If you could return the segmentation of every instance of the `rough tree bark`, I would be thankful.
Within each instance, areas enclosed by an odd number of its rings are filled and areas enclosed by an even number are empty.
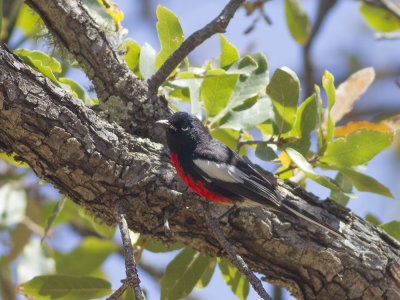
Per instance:
[[[202,199],[187,189],[177,176],[170,163],[168,152],[161,143],[163,136],[152,127],[155,120],[168,114],[167,104],[160,99],[154,102],[146,99],[147,85],[133,75],[98,28],[77,1],[49,0],[29,0],[29,4],[39,13],[53,33],[77,59],[94,84],[104,110],[102,118],[42,75],[28,67],[5,47],[0,46],[0,148],[8,153],[15,152],[28,163],[39,177],[51,183],[64,194],[109,224],[116,224],[115,207],[117,202],[122,201],[129,226],[132,230],[153,236],[167,243],[182,242],[208,255],[223,255],[217,242],[206,226],[201,203]],[[278,181],[278,187],[280,192],[333,226],[340,226],[347,239],[342,241],[302,221],[266,211],[238,210],[221,227],[225,236],[253,270],[264,275],[267,281],[285,287],[299,299],[400,299],[400,244],[378,228],[356,216],[351,212],[329,201],[318,202],[315,197],[296,186]],[[173,236],[164,235],[163,210],[169,208],[169,221]],[[113,117],[112,104],[125,113],[123,118]],[[217,215],[224,211],[223,207],[213,205]]]

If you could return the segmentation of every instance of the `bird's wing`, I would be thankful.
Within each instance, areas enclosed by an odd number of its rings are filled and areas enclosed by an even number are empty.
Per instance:
[[[270,205],[281,206],[282,200],[279,194],[275,191],[274,186],[246,161],[228,148],[226,146],[225,155],[218,151],[217,153],[210,151],[201,151],[202,156],[196,154],[193,162],[198,172],[206,181],[211,182],[220,189],[224,189],[237,194],[242,197],[266,205]]]

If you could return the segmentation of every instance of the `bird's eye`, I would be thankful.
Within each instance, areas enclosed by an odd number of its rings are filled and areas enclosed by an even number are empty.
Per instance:
[[[187,125],[183,126],[182,126],[181,130],[183,131],[187,131],[189,128],[189,126]]]

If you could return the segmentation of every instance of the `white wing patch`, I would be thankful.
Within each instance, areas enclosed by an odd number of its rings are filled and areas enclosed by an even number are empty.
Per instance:
[[[247,178],[247,175],[234,166],[223,163],[219,163],[212,161],[199,159],[195,159],[194,162],[196,166],[200,169],[207,175],[210,177],[221,181],[235,183],[243,183],[245,178]]]

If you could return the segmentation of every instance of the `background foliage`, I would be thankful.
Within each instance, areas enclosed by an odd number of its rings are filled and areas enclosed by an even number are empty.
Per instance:
[[[387,75],[383,67],[378,73],[372,68],[354,68],[338,82],[330,71],[324,71],[309,93],[301,89],[302,80],[291,68],[283,66],[271,69],[265,53],[249,50],[242,54],[225,35],[219,35],[219,55],[200,61],[190,57],[174,70],[160,90],[175,109],[186,109],[202,119],[213,135],[233,149],[248,155],[263,168],[274,169],[281,179],[289,179],[306,188],[320,186],[327,188],[332,199],[344,206],[361,192],[368,192],[391,198],[394,194],[384,185],[386,177],[380,175],[372,176],[365,174],[368,162],[392,144],[399,126],[399,110],[365,112],[352,108],[374,80],[386,76],[393,86],[397,79]],[[48,184],[38,181],[26,165],[18,161],[18,155],[8,156],[2,153],[0,164],[0,290],[2,299],[18,299],[24,295],[37,299],[90,299],[103,297],[111,293],[110,274],[115,277],[115,271],[104,272],[105,261],[121,256],[120,244],[114,228],[110,228],[95,220],[66,198],[58,195]],[[249,296],[249,283],[237,269],[224,259],[207,257],[192,249],[179,244],[168,247],[149,237],[131,233],[145,291],[154,289],[154,282],[161,285],[161,299],[178,299],[186,297],[195,289],[200,290],[214,280],[214,270],[218,269],[227,286],[241,300]],[[69,91],[87,106],[95,106],[98,102],[90,87],[79,85],[81,76],[79,66],[55,44],[38,16],[20,1],[4,1],[1,37],[26,63],[49,78],[53,83]],[[149,79],[185,38],[183,27],[175,13],[160,4],[155,10],[157,31],[160,47],[135,41],[135,32],[129,35],[123,26],[124,14],[114,3],[94,0],[82,0],[89,13],[107,33],[133,72],[141,78]],[[285,0],[282,7],[283,15],[269,15],[269,1],[249,1],[240,9],[248,15],[241,27],[247,35],[270,20],[285,19],[288,33],[300,45],[307,45],[312,34],[313,22],[298,0]],[[400,20],[386,9],[361,2],[357,9],[370,29],[367,33],[370,37],[375,30],[378,38],[387,38],[389,33],[399,34]],[[372,209],[365,217],[398,239],[400,234],[400,223],[394,219],[382,225]],[[167,258],[171,261],[164,270],[141,259],[150,253],[170,253]],[[62,246],[59,236],[66,235],[69,243]],[[361,201],[368,203],[368,196],[363,193]],[[143,11],[150,2],[142,1]],[[128,291],[124,297],[131,300],[132,296]],[[38,37],[44,37],[40,43],[36,42]],[[262,30],[275,30],[273,26]],[[217,15],[217,10],[209,15]],[[398,90],[396,100],[400,99]],[[376,96],[383,97],[383,92]]]

